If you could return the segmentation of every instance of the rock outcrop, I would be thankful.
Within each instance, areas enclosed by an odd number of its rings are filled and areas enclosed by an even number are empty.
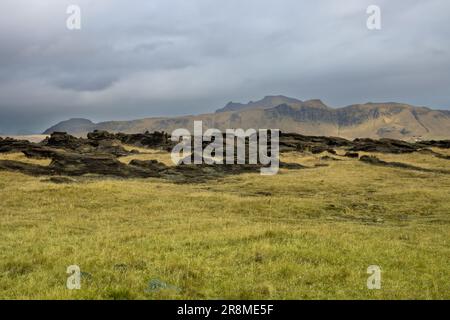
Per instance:
[[[40,143],[36,143],[8,138],[0,140],[0,153],[22,152],[27,158],[42,159],[50,159],[51,163],[47,166],[10,160],[0,160],[0,170],[16,171],[35,176],[83,176],[87,175],[106,176],[111,176],[123,178],[162,178],[180,182],[199,182],[234,174],[257,172],[263,167],[259,164],[248,164],[248,152],[245,159],[245,164],[237,164],[239,159],[235,156],[235,164],[180,164],[176,166],[168,166],[155,160],[144,161],[135,159],[128,164],[121,162],[119,157],[132,155],[134,151],[127,151],[124,144],[170,151],[174,144],[166,133],[162,132],[135,134],[111,133],[103,131],[95,131],[88,134],[87,138],[77,138],[62,132],[56,132]],[[450,148],[450,141],[425,141],[413,143],[389,139],[357,139],[353,141],[335,137],[306,136],[297,134],[280,133],[280,152],[309,152],[313,154],[319,154],[325,152],[338,156],[336,149],[347,151],[344,156],[350,158],[357,158],[361,155],[356,152],[389,153],[398,154],[402,153],[425,152],[443,159],[449,159],[446,155],[438,153],[430,148]],[[430,170],[399,163],[388,163],[372,156],[363,155],[359,159],[368,164],[401,168],[424,171]],[[287,169],[300,169],[305,168],[300,164],[280,162],[280,167]],[[327,160],[340,160],[326,155],[320,159]],[[52,179],[61,183],[64,179]],[[209,144],[204,142],[203,147]]]

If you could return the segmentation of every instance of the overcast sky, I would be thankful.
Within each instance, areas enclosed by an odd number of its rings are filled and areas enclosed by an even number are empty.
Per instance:
[[[333,108],[363,102],[395,101],[444,109],[450,109],[450,0],[344,0],[320,0],[314,1],[292,0],[56,0],[0,0],[0,133],[23,133],[40,132],[56,122],[73,117],[84,117],[95,121],[129,119],[147,116],[168,116],[211,112],[230,101],[243,102],[259,99],[266,95],[281,94],[301,99],[320,98]],[[66,9],[71,3],[81,7],[81,30],[67,30],[66,25]],[[371,4],[379,5],[382,15],[382,30],[368,30],[366,9]]]

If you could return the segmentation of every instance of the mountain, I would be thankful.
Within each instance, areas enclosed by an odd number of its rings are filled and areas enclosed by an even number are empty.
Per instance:
[[[271,108],[283,104],[287,104],[293,106],[301,105],[302,101],[292,98],[287,97],[280,95],[276,96],[267,96],[260,100],[255,102],[251,101],[247,104],[245,104],[230,102],[223,108],[216,111],[216,113],[232,111],[241,111],[245,109],[253,109],[258,108],[262,109]]]
[[[114,121],[95,123],[85,119],[73,119],[62,122],[46,130],[45,135],[55,131],[62,131],[81,136],[95,129],[116,132],[136,133],[147,131],[163,131],[170,132],[178,128],[186,128],[192,130],[193,120],[202,120],[205,128],[217,128],[223,130],[230,128],[276,128],[286,132],[291,132],[309,135],[334,136],[350,139],[366,137],[371,138],[389,138],[405,140],[430,139],[450,139],[450,111],[434,110],[424,107],[417,107],[406,104],[392,102],[356,104],[341,108],[331,108],[318,99],[304,101],[282,96],[267,96],[261,100],[244,104],[231,102],[214,113],[198,115],[167,118],[147,118],[130,121]]]
[[[95,129],[96,124],[91,121],[87,119],[79,118],[73,118],[68,120],[61,122],[53,126],[46,130],[43,134],[49,134],[53,132],[63,131],[65,132],[69,132],[74,135],[82,135]]]

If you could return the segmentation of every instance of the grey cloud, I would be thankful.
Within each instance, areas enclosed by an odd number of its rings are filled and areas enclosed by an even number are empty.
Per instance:
[[[450,26],[447,21],[450,4],[447,0],[422,0],[376,1],[382,10],[382,31],[369,31],[366,27],[366,8],[374,1],[358,0],[337,1],[333,0],[308,1],[304,0],[196,0],[110,1],[88,0],[49,0],[44,2],[21,0],[3,0],[0,4],[0,12],[5,13],[0,23],[0,132],[41,131],[56,121],[72,117],[86,117],[95,120],[126,119],[150,116],[192,114],[212,111],[231,100],[242,101],[254,100],[269,94],[285,94],[303,99],[320,98],[333,106],[369,101],[396,101],[449,109],[450,65]],[[79,4],[82,11],[82,31],[68,31],[65,27],[66,7],[70,4]]]
[[[98,75],[92,74],[87,76],[85,75],[81,77],[77,75],[73,76],[73,75],[61,78],[56,80],[55,83],[59,88],[64,89],[79,91],[100,91],[110,87],[118,80],[115,76],[102,75]]]

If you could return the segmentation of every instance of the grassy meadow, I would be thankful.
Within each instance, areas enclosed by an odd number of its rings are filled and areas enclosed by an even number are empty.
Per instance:
[[[58,184],[47,182],[45,177],[33,177],[11,172],[0,172],[0,299],[361,299],[450,299],[450,175],[374,166],[352,159],[335,156],[340,161],[322,160],[320,155],[290,153],[282,156],[283,161],[301,163],[309,168],[298,170],[281,170],[279,174],[271,177],[249,174],[234,176],[199,184],[179,184],[160,179],[140,179],[128,180],[90,176],[78,178],[76,183]],[[450,170],[450,161],[423,154],[395,155],[376,154],[381,160],[397,161],[423,167]],[[378,264],[382,270],[382,289],[373,291],[367,288],[367,267]],[[67,290],[68,265],[79,265],[82,272],[81,290]],[[123,158],[124,163],[133,159],[157,159],[170,164],[170,154],[146,150],[147,154]],[[19,154],[7,154],[0,158],[49,164],[47,160],[30,160]]]

